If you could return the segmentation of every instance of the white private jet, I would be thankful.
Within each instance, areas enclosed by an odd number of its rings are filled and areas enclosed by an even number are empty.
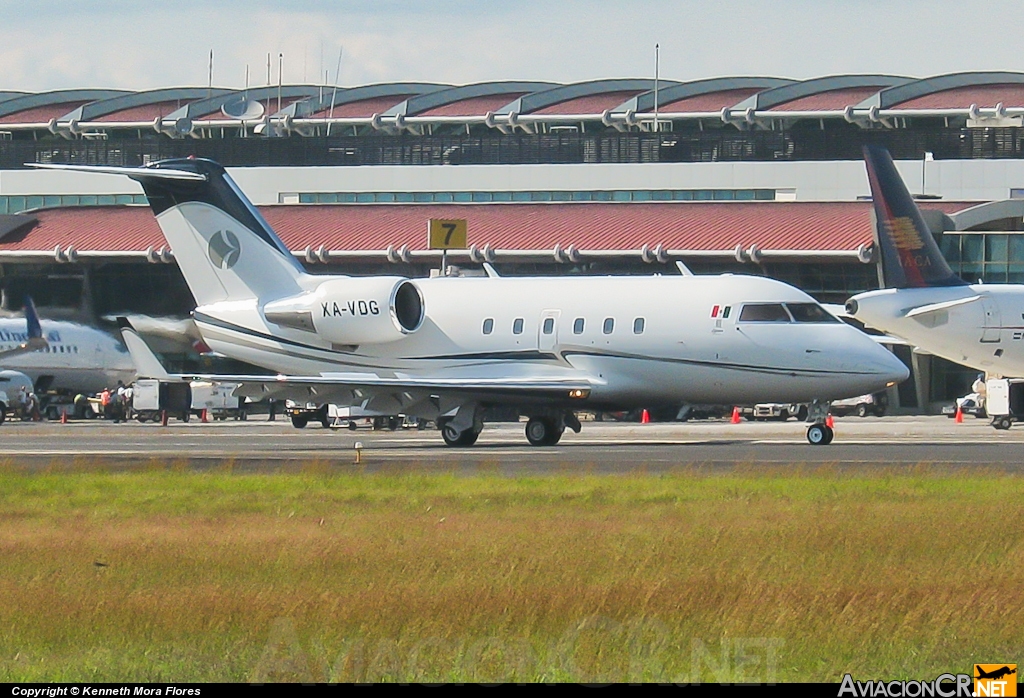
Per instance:
[[[31,299],[26,297],[25,318],[0,318],[0,367],[22,373],[30,378],[38,393],[55,387],[74,392],[92,393],[114,385],[120,380],[128,383],[134,379],[135,371],[130,357],[118,339],[98,329],[72,322],[40,320]]]
[[[835,319],[806,294],[777,280],[745,276],[689,276],[536,278],[428,278],[326,276],[307,273],[222,168],[204,159],[177,159],[138,168],[56,165],[42,167],[124,174],[140,182],[198,306],[193,315],[204,341],[215,352],[278,372],[267,376],[207,376],[203,379],[243,383],[237,394],[319,403],[356,404],[381,413],[404,414],[438,421],[446,444],[466,447],[476,442],[488,406],[512,406],[528,417],[525,436],[534,445],[556,444],[567,426],[579,432],[578,410],[602,410],[687,403],[748,404],[766,401],[812,402],[807,437],[812,444],[829,444],[834,433],[825,423],[828,401],[882,390],[908,377],[906,366],[863,333]],[[130,350],[145,352],[142,341],[130,331],[123,333]]]
[[[885,289],[855,295],[846,304],[848,314],[868,326],[901,338],[924,351],[985,372],[994,377],[1024,377],[1024,284],[969,284],[955,275],[947,263],[886,150],[877,146],[865,146],[864,153],[876,217],[876,246],[881,256]]]

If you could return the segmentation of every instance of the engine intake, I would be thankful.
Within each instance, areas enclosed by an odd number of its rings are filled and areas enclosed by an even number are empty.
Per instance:
[[[267,321],[280,326],[313,333],[335,344],[354,345],[393,342],[418,330],[426,316],[421,292],[411,280],[399,277],[343,277],[327,279],[312,291],[266,304],[264,308],[264,315]]]

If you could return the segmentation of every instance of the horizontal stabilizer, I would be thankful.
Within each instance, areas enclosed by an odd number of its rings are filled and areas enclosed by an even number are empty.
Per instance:
[[[868,336],[877,343],[886,346],[913,346],[909,342],[901,338],[886,334],[878,335],[869,335]]]
[[[932,313],[941,311],[980,300],[981,296],[975,295],[969,297],[915,307],[909,310],[905,313],[904,317],[909,318],[918,317]]]
[[[207,174],[182,170],[135,167],[100,166],[46,163],[25,163],[26,166],[41,169],[62,170],[106,174],[124,175],[136,179],[140,178],[197,181],[207,181]]]
[[[125,318],[118,318],[122,338],[127,348],[139,378],[148,378],[162,380],[174,380],[176,377],[169,374],[149,347],[140,336],[130,325]]]

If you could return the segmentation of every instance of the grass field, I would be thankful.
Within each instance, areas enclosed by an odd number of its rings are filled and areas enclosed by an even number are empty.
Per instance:
[[[560,476],[512,479],[495,475],[339,474],[313,463],[300,474],[239,475],[229,469],[201,474],[158,465],[128,473],[57,472],[29,474],[6,470],[0,482],[0,681],[276,681],[422,681],[576,680],[591,681],[838,681],[846,671],[858,678],[932,678],[943,671],[966,672],[974,662],[1018,662],[1024,615],[1023,478],[994,473],[800,471],[782,475],[749,471],[710,475],[694,469],[663,476]]]

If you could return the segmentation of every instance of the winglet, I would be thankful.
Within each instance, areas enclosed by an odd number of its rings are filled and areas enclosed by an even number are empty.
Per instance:
[[[38,339],[42,337],[42,333],[41,326],[35,306],[31,297],[26,296],[25,301],[25,306],[24,310],[27,324],[27,335],[29,339]]]
[[[139,378],[149,378],[161,380],[174,380],[175,378],[168,373],[156,356],[137,332],[131,326],[126,317],[119,317],[118,322],[123,340],[127,348]]]
[[[934,238],[899,174],[888,151],[882,146],[866,145],[863,150],[876,218],[875,243],[880,252],[885,286],[891,288],[911,288],[956,286],[967,285],[952,270],[942,255]]]

